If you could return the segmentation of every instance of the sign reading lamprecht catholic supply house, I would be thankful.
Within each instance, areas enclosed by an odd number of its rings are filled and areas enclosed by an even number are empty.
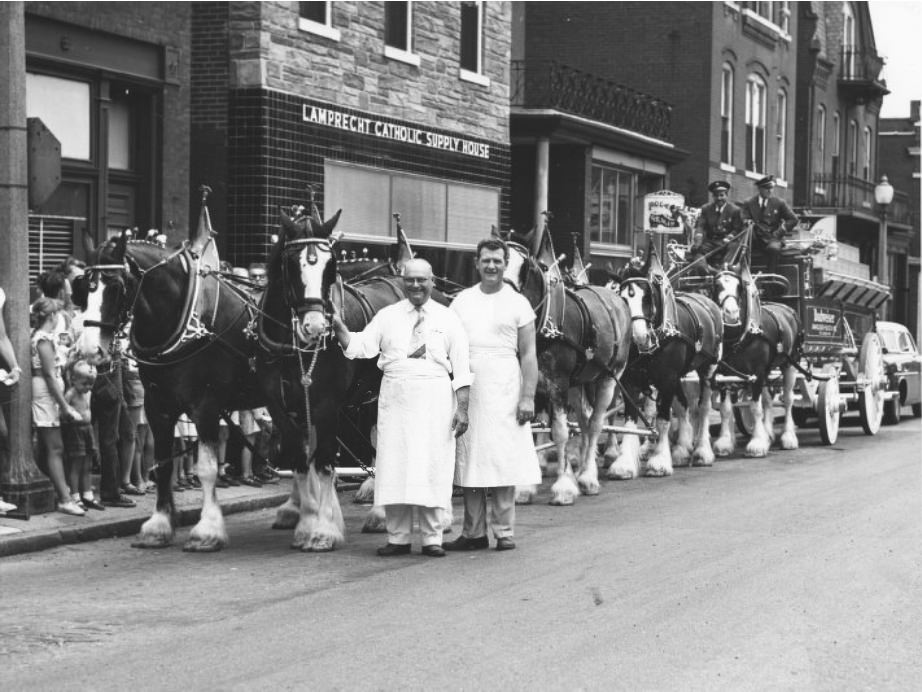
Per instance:
[[[417,128],[400,125],[337,110],[303,104],[302,109],[302,117],[303,121],[365,135],[402,142],[489,160],[491,147],[487,144]]]

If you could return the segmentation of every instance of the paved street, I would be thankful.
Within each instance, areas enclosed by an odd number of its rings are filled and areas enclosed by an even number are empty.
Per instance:
[[[755,461],[736,457],[706,469],[678,469],[674,478],[603,484],[601,495],[568,508],[548,507],[546,485],[537,505],[520,508],[517,551],[451,554],[446,558],[377,558],[373,551],[385,538],[358,533],[365,509],[345,503],[349,545],[333,554],[306,554],[288,549],[290,532],[270,531],[271,510],[229,516],[232,547],[217,555],[186,555],[177,548],[147,553],[131,549],[127,538],[80,544],[0,559],[0,682],[9,690],[278,689],[910,689],[922,678],[922,558],[920,554],[920,420],[911,418],[871,439],[855,425],[844,428],[834,448],[820,447],[815,429],[802,433],[803,449]]]

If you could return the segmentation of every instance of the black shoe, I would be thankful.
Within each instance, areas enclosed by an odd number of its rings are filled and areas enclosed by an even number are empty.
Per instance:
[[[384,546],[377,549],[377,555],[386,557],[389,556],[405,555],[410,553],[411,547],[409,544],[394,544],[388,543]]]
[[[89,499],[84,497],[81,501],[85,508],[90,509],[101,511],[105,511],[105,506],[97,500],[93,499]]]
[[[484,536],[473,538],[462,535],[453,541],[447,542],[442,544],[442,549],[450,551],[467,551],[487,549],[489,546],[488,536]]]
[[[442,546],[436,545],[426,545],[421,548],[421,553],[426,556],[431,557],[444,557],[446,553]]]
[[[512,550],[516,547],[514,542],[511,537],[501,537],[496,539],[496,544],[495,549],[498,551]]]
[[[123,495],[121,495],[114,499],[108,500],[104,498],[101,501],[105,507],[126,508],[131,508],[136,507],[136,502]]]
[[[217,476],[215,483],[215,487],[220,488],[229,488],[230,484],[225,476]]]

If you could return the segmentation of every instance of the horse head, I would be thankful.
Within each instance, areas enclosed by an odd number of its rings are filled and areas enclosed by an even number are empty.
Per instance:
[[[90,358],[109,351],[113,348],[115,335],[124,328],[129,319],[130,299],[135,283],[130,273],[126,256],[126,245],[131,232],[127,231],[104,242],[97,248],[92,248],[88,237],[84,242],[88,245],[86,255],[90,261],[82,274],[73,280],[73,302],[83,311],[83,329],[76,345],[80,357]]]
[[[714,300],[721,309],[723,324],[727,327],[739,327],[742,322],[742,315],[744,303],[743,284],[739,271],[726,265],[716,272],[714,283]]]
[[[528,237],[519,235],[512,231],[506,243],[509,250],[509,257],[504,272],[504,280],[529,300],[533,307],[537,307],[544,299],[546,288],[544,272],[537,259],[529,249]]]
[[[628,275],[622,274],[618,292],[627,305],[631,316],[632,332],[632,338],[635,345],[641,352],[647,352],[653,350],[656,345],[654,322],[656,318],[656,310],[653,287],[646,275]]]
[[[285,211],[281,210],[281,225],[284,232],[279,239],[281,258],[281,274],[284,285],[286,303],[292,314],[292,327],[299,340],[306,345],[314,345],[330,333],[332,325],[332,308],[329,298],[331,288],[336,281],[336,258],[333,249],[336,239],[330,237],[341,215],[341,210],[324,223],[312,204],[313,210],[311,216],[303,215],[289,216]]]

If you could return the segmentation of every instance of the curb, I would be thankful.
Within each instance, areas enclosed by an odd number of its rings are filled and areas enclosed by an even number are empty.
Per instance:
[[[39,551],[63,545],[94,541],[106,538],[115,538],[136,535],[148,516],[136,517],[106,520],[83,527],[70,527],[47,530],[27,535],[11,536],[0,540],[0,558],[13,555]],[[224,516],[233,514],[254,511],[281,505],[289,496],[289,492],[280,492],[269,495],[239,498],[220,505]],[[198,519],[201,510],[201,506],[178,508],[176,515],[176,528],[194,524]]]

